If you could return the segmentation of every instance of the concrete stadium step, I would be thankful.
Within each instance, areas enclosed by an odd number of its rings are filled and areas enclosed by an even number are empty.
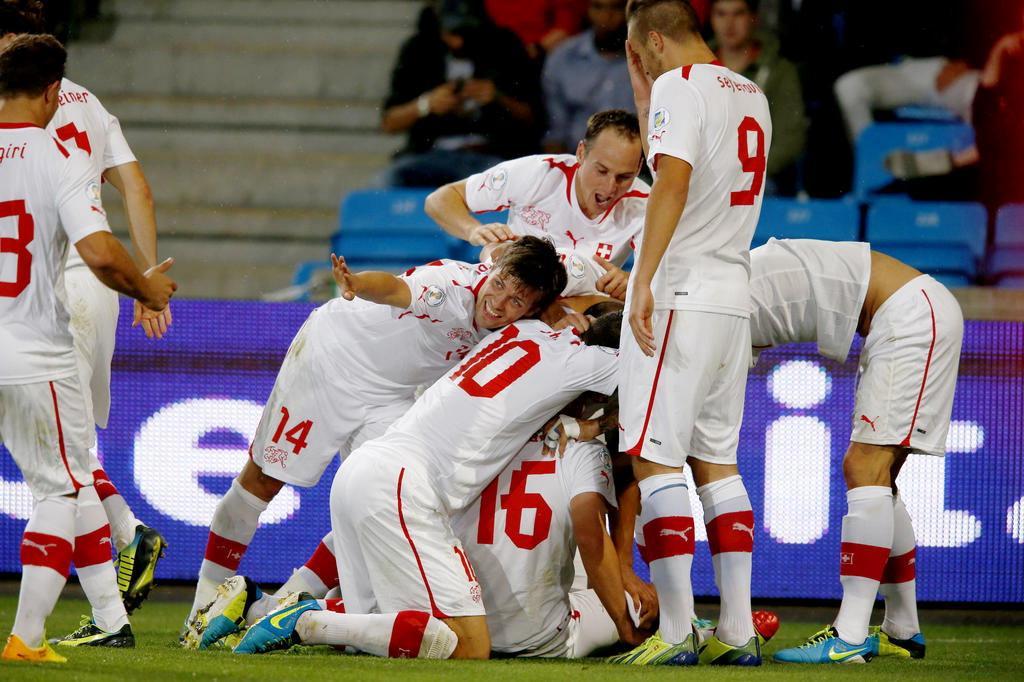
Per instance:
[[[326,249],[331,235],[337,230],[338,209],[315,209],[272,207],[240,207],[200,204],[183,204],[168,202],[157,206],[157,215],[160,237],[184,237],[260,239],[285,237],[299,241],[320,242]],[[110,225],[118,234],[126,234],[128,224],[122,202],[116,192],[104,190],[104,205]]]
[[[378,128],[380,120],[380,101],[368,102],[322,99],[243,97],[219,97],[113,94],[103,98],[103,105],[121,120],[126,129],[132,128],[132,121],[153,125],[164,123],[199,127],[217,125],[228,127],[264,126],[291,129],[356,129],[372,131]]]
[[[248,21],[259,20],[277,23],[310,23],[314,24],[359,22],[389,24],[412,24],[423,4],[417,0],[304,0],[105,0],[103,7],[104,13],[127,18],[150,19],[182,19],[202,21]]]
[[[308,131],[260,127],[249,130],[232,127],[227,129],[209,128],[199,129],[184,125],[171,127],[158,124],[150,125],[136,122],[133,126],[125,125],[125,133],[133,148],[184,153],[191,152],[222,152],[229,153],[244,152],[252,154],[290,156],[312,154],[335,154],[366,155],[385,160],[400,148],[404,141],[402,137],[358,130]]]

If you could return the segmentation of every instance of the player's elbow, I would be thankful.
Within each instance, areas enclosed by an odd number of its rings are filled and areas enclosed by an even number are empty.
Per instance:
[[[438,221],[443,212],[443,205],[444,201],[443,196],[449,189],[449,185],[443,185],[430,193],[426,198],[424,204],[424,210],[431,219]]]
[[[111,234],[104,232],[96,232],[78,241],[75,246],[85,264],[94,271],[109,271],[116,263],[116,253],[111,241],[115,239]]]

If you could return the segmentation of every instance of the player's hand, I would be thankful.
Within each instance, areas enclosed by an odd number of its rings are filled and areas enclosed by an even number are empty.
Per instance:
[[[574,311],[569,311],[560,319],[551,326],[553,330],[558,331],[566,329],[570,327],[574,328],[578,333],[582,333],[588,330],[591,325],[591,319],[587,316],[581,313]]]
[[[625,299],[629,275],[623,270],[612,263],[599,256],[594,256],[594,259],[606,272],[597,280],[596,287],[598,291],[604,293],[613,298],[624,301]]]
[[[141,325],[147,337],[161,339],[168,329],[172,322],[172,318],[169,304],[161,311],[150,310],[138,301],[134,301],[134,316],[132,327]]]
[[[516,239],[516,235],[512,232],[506,224],[498,223],[493,223],[479,226],[473,229],[469,236],[469,242],[476,246],[484,246],[488,244],[498,243],[506,241],[512,241]]]
[[[631,85],[636,103],[649,103],[651,96],[651,91],[653,84],[653,80],[644,68],[641,60],[639,54],[634,51],[627,40],[626,45],[627,64]]]
[[[340,257],[333,253],[331,254],[332,266],[332,274],[334,279],[338,286],[341,297],[350,301],[356,297],[356,285],[355,276],[348,267],[343,257]]]
[[[448,114],[461,104],[461,97],[455,91],[455,85],[452,83],[443,83],[427,93],[431,114],[440,115]]]
[[[657,349],[653,331],[653,321],[654,301],[650,286],[635,281],[630,306],[629,323],[635,339],[643,352],[649,357],[653,357]]]
[[[471,79],[466,81],[462,90],[462,95],[466,98],[478,102],[481,106],[485,106],[493,102],[497,96],[497,89],[493,81],[486,79]]]
[[[641,628],[648,628],[653,626],[659,613],[659,605],[655,588],[638,577],[631,567],[623,566],[622,575],[624,588],[633,600],[634,607],[639,611]]]
[[[174,263],[174,258],[167,258],[166,260],[150,268],[143,273],[148,282],[149,295],[142,302],[148,309],[159,312],[165,309],[177,288],[176,282],[165,274]]]

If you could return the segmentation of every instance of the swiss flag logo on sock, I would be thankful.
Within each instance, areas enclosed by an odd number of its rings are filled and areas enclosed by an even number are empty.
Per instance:
[[[841,555],[841,565],[852,565],[854,562],[854,554],[851,552],[842,552]]]

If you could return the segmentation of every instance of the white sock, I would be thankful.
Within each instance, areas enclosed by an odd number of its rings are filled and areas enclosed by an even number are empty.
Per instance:
[[[885,486],[866,486],[853,489],[847,492],[848,514],[843,518],[840,570],[840,579],[843,589],[843,599],[834,625],[841,639],[850,644],[857,645],[863,643],[867,636],[871,614],[884,570],[892,546],[894,525],[891,488]]]
[[[76,501],[69,497],[50,497],[36,503],[25,529],[20,548],[22,571],[18,603],[12,633],[24,641],[27,646],[35,648],[42,646],[46,619],[52,611],[66,582],[73,550]]]
[[[691,576],[694,547],[694,526],[685,476],[680,472],[649,477],[639,482],[642,509],[640,517],[645,555],[650,563],[650,575],[658,593],[660,612],[660,632],[663,639],[670,644],[681,643],[692,631],[693,598]]]
[[[754,635],[751,608],[751,584],[754,517],[750,501],[741,477],[736,475],[699,487],[697,491],[701,501],[721,604],[721,613],[715,634],[722,642],[735,646],[746,644]]]
[[[884,572],[880,591],[885,598],[885,617],[882,627],[886,633],[898,639],[908,639],[921,632],[918,616],[916,596],[916,540],[910,516],[901,496],[897,495],[893,500],[894,524],[893,547]]]
[[[77,501],[77,513],[75,523],[75,542],[73,560],[79,580],[92,608],[94,623],[105,632],[116,632],[129,622],[118,588],[116,575],[111,556],[111,536],[106,513],[93,486],[86,486],[79,490]]]
[[[90,450],[94,467],[93,476],[96,493],[105,511],[111,530],[111,537],[118,552],[131,543],[134,539],[136,528],[143,523],[135,515],[116,487],[110,480],[105,471],[98,464],[95,445]]]
[[[189,619],[193,616],[198,609],[213,601],[218,586],[226,579],[236,574],[239,565],[258,526],[259,517],[269,504],[244,489],[236,478],[216,507],[211,524],[204,560],[201,564],[195,597]]]
[[[448,658],[456,647],[457,637],[445,623],[425,612],[405,611],[389,614],[350,614],[327,611],[308,611],[300,616],[296,625],[296,630],[303,644],[312,645],[322,644],[338,646],[351,646],[363,652],[382,657],[407,658]]]

